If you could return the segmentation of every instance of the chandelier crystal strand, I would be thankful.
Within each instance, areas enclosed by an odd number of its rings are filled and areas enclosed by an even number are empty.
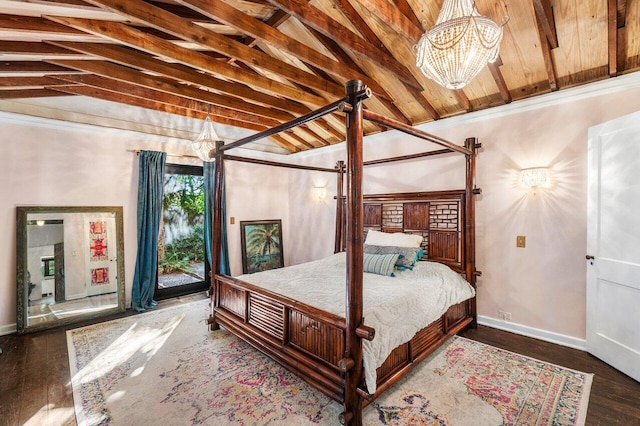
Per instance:
[[[482,69],[489,62],[493,62],[497,59],[499,52],[499,46],[503,33],[502,27],[490,19],[479,14],[472,0],[445,0],[435,25],[423,35],[415,47],[416,53],[416,64],[423,74],[444,87],[451,89],[459,89],[467,85]]]
[[[216,149],[216,142],[220,140],[214,129],[212,120],[211,119],[209,113],[207,113],[202,129],[198,137],[192,142],[191,146],[193,150],[200,159],[206,162],[214,161]]]

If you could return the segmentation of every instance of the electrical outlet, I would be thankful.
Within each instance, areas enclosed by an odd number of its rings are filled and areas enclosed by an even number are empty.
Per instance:
[[[501,320],[506,321],[511,321],[511,313],[500,310],[498,313],[498,316]]]
[[[526,237],[524,236],[517,236],[516,241],[516,247],[521,248],[525,248],[526,244]]]

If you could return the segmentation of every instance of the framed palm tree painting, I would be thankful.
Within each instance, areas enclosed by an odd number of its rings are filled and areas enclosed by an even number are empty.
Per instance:
[[[282,244],[282,229],[281,220],[277,220],[247,221],[240,221],[241,233],[242,259],[243,273],[251,273],[284,267]]]

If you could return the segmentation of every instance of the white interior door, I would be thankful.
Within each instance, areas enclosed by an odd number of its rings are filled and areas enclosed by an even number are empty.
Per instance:
[[[587,351],[640,382],[640,111],[589,129],[588,162],[588,220],[587,245]]]

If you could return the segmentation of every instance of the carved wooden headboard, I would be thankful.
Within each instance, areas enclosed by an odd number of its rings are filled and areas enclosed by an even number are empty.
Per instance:
[[[368,231],[372,229],[384,232],[401,232],[421,235],[423,240],[421,245],[425,254],[423,260],[437,261],[446,264],[455,270],[462,270],[465,264],[464,253],[464,234],[465,230],[464,211],[464,191],[440,191],[436,192],[403,193],[395,194],[371,195],[364,195],[364,222],[365,238]],[[343,200],[340,216],[342,217],[340,234],[344,236],[344,211],[345,201]],[[340,235],[342,251],[346,246],[344,238]]]

